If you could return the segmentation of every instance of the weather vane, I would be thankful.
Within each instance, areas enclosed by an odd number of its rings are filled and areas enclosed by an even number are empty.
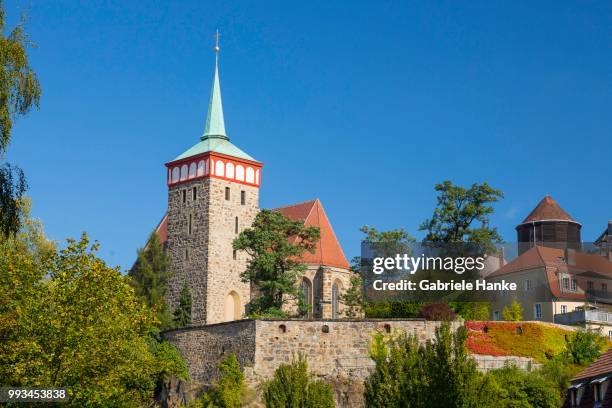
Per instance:
[[[215,39],[215,47],[214,49],[216,53],[218,53],[220,49],[219,44],[219,37],[220,35],[218,30],[216,30]]]

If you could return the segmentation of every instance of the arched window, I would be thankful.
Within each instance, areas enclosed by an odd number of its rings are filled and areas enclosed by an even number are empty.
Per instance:
[[[332,286],[332,319],[338,319],[339,317],[339,292],[340,290],[338,282],[334,282]]]
[[[247,167],[246,174],[246,182],[250,183],[254,183],[255,181],[255,176],[254,169],[251,167]]]
[[[209,174],[209,170],[210,162],[207,158],[205,162],[205,167],[204,174]]]
[[[195,163],[191,163],[189,169],[189,178],[194,178],[196,175],[196,165]]]
[[[204,175],[205,174],[204,169],[205,171],[205,164],[204,160],[200,160],[198,164],[197,172],[197,176],[200,177]]]
[[[227,163],[226,166],[226,177],[232,179],[234,178],[234,164],[232,163]]]
[[[222,161],[217,161],[215,165],[215,175],[220,176],[224,176],[224,162]]]
[[[179,167],[174,167],[172,171],[172,182],[178,182],[180,178],[180,171]]]
[[[308,311],[304,315],[304,317],[309,318],[312,316],[312,306],[313,302],[312,295],[312,284],[308,279],[304,277],[301,282],[300,289],[304,303],[308,307]]]
[[[241,165],[237,165],[236,168],[236,179],[242,181],[244,181],[244,167]]]
[[[255,184],[259,185],[259,179],[260,171],[258,170],[256,170],[255,175]]]
[[[239,320],[241,318],[242,314],[241,306],[240,297],[236,291],[232,291],[228,293],[225,299],[224,318],[225,321]]]
[[[187,179],[188,175],[188,167],[185,163],[181,168],[180,180],[184,180]]]

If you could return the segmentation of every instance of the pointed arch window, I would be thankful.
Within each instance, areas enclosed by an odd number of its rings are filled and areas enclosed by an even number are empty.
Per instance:
[[[312,285],[310,281],[304,276],[300,285],[300,290],[302,297],[303,302],[304,302],[308,309],[304,316],[306,318],[310,318],[312,315],[312,306],[313,302],[312,295]]]
[[[339,286],[337,282],[333,282],[335,283],[332,286],[332,319],[338,319],[339,317]]]

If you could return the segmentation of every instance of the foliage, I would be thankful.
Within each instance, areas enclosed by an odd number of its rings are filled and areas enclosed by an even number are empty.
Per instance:
[[[363,284],[361,276],[355,273],[350,279],[350,286],[345,293],[341,294],[341,300],[346,308],[345,315],[349,318],[354,318],[362,316],[362,312],[364,307]]]
[[[333,392],[331,386],[320,380],[314,380],[308,372],[307,363],[303,356],[298,356],[298,358],[293,360],[291,364],[283,364],[279,366],[275,373],[273,378],[264,384],[263,391],[263,398],[266,408],[272,408],[298,407],[303,408],[319,408],[334,407]]]
[[[202,399],[203,407],[218,408],[238,408],[242,406],[242,396],[245,390],[244,379],[244,375],[235,354],[231,353],[220,363],[218,367],[220,375],[219,379],[212,389],[205,393]]]
[[[436,184],[435,189],[438,193],[436,208],[431,219],[424,221],[419,229],[428,232],[424,240],[428,242],[440,242],[444,243],[457,242],[469,242],[481,244],[488,250],[494,250],[494,244],[502,241],[497,229],[489,226],[489,217],[494,211],[490,203],[496,202],[504,196],[502,192],[489,186],[486,182],[482,184],[474,184],[468,188],[454,185],[451,181],[447,180],[442,183]],[[479,222],[478,226],[473,226],[474,222]]]
[[[5,15],[3,6],[0,2],[0,159],[3,158],[9,144],[13,122],[15,118],[26,114],[34,107],[38,107],[41,94],[40,84],[35,73],[30,67],[26,50],[30,43],[24,29],[24,21],[20,22],[8,35],[4,35],[5,29]],[[25,191],[27,186],[23,172],[17,167],[5,163],[0,165],[0,235],[5,237],[16,234],[20,228],[20,208],[19,203]]]
[[[174,327],[179,328],[185,327],[191,324],[192,300],[191,292],[186,282],[183,286],[179,295],[179,303],[177,307],[174,312],[173,320],[174,324]]]
[[[556,327],[542,324],[528,323],[490,322],[464,322],[468,332],[467,346],[472,353],[499,356],[511,355],[534,358],[538,363],[544,363],[548,361],[550,356],[557,355],[566,349],[565,336],[572,332]]]
[[[465,347],[466,331],[463,327],[453,334],[448,323],[436,329],[435,340],[420,345],[415,336],[409,336],[404,333],[396,333],[388,337],[378,334],[373,337],[371,348],[371,356],[376,365],[374,371],[366,381],[364,398],[368,407],[474,407],[487,406],[489,394],[488,384],[482,374],[478,372],[475,361],[470,358]]]
[[[409,248],[410,244],[415,242],[415,239],[407,232],[403,229],[399,229],[384,231],[378,231],[375,227],[363,226],[359,230],[366,235],[363,241],[372,244],[376,250],[377,256],[386,257],[394,256],[397,254],[409,253]]]
[[[501,369],[493,370],[488,373],[487,377],[491,380],[493,392],[492,396],[495,401],[495,406],[502,408],[529,407],[548,408],[555,408],[560,406],[561,400],[555,384],[551,382],[537,372],[526,372],[519,369],[514,366],[508,366]]]
[[[570,384],[571,379],[579,372],[583,370],[585,367],[574,363],[566,351],[555,356],[544,364],[540,371],[541,375],[556,386],[560,398],[564,398],[566,394],[566,391]]]
[[[523,320],[523,310],[521,304],[517,300],[513,300],[511,304],[503,308],[502,313],[503,320],[508,321],[519,321]]]
[[[0,326],[0,377],[2,385],[66,387],[72,397],[67,406],[142,406],[150,401],[157,381],[165,375],[185,375],[178,356],[169,345],[157,344],[150,335],[154,319],[151,313],[135,294],[126,277],[116,268],[110,268],[96,256],[97,244],[90,245],[85,234],[79,241],[69,240],[66,248],[58,252],[52,250],[38,234],[25,232],[0,243]]]
[[[573,362],[580,365],[588,365],[599,357],[602,351],[607,345],[606,341],[597,331],[582,330],[578,330],[567,337],[567,351]]]
[[[157,234],[154,232],[150,234],[146,247],[138,250],[136,262],[128,274],[131,279],[131,284],[147,305],[154,310],[161,330],[172,328],[173,325],[171,316],[164,299],[167,289],[168,280],[170,277],[169,264],[170,266],[170,258],[160,243]]]
[[[457,314],[461,316],[465,320],[474,320],[478,321],[483,320],[487,320],[489,315],[490,302],[450,302],[450,305]]]
[[[447,303],[439,302],[441,303],[431,303],[423,305],[419,311],[418,317],[423,318],[427,320],[434,321],[451,321],[455,320],[456,316],[455,312],[451,308]]]
[[[233,249],[245,251],[249,256],[246,270],[241,275],[243,281],[252,283],[259,289],[259,295],[250,306],[250,312],[265,314],[269,310],[282,310],[282,306],[289,296],[300,301],[301,294],[296,286],[297,278],[302,275],[306,266],[299,262],[300,257],[305,251],[314,252],[316,242],[319,240],[320,232],[318,228],[305,226],[302,221],[292,221],[277,212],[269,210],[263,210],[258,213],[251,227],[243,230],[233,243]],[[299,302],[303,307],[305,302]]]
[[[364,307],[364,311],[367,318],[413,318],[417,317],[418,313],[422,306],[422,303],[418,302],[402,301],[379,301],[375,302],[365,302]]]

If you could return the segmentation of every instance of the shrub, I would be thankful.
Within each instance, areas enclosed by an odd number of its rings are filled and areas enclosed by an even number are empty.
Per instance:
[[[465,406],[488,406],[490,392],[482,374],[478,372],[475,361],[470,358],[465,347],[466,331],[463,327],[456,333],[452,333],[449,324],[444,324],[436,330],[435,341],[429,341],[421,346],[415,336],[409,336],[404,333],[388,336],[380,334],[375,335],[372,342],[370,354],[376,365],[374,371],[366,381],[364,397],[367,407],[442,407]]]
[[[447,303],[432,303],[424,305],[419,311],[418,317],[423,318],[427,320],[434,321],[451,321],[455,320],[456,316],[455,312],[453,311]]]
[[[521,304],[514,299],[510,305],[503,308],[502,312],[502,316],[504,320],[509,321],[519,321],[523,320],[522,312],[523,313]]]
[[[585,330],[579,330],[570,335],[567,341],[567,350],[574,363],[582,365],[589,364],[599,357],[603,348],[606,344],[605,339],[597,332]]]
[[[334,407],[333,393],[330,385],[321,380],[315,380],[309,375],[306,361],[303,356],[298,356],[298,358],[293,360],[291,364],[283,364],[278,367],[272,379],[264,384],[263,391],[263,399],[266,407],[271,408],[300,407],[301,408],[329,408]]]
[[[560,406],[560,395],[557,390],[555,384],[549,381],[543,376],[536,372],[531,373],[522,371],[514,366],[508,366],[501,369],[491,370],[487,375],[488,379],[492,382],[493,393],[492,398],[495,402],[495,407],[526,407],[555,408]]]
[[[218,367],[220,375],[219,379],[212,389],[205,394],[202,399],[203,407],[208,408],[239,408],[242,404],[242,396],[245,390],[244,379],[244,375],[235,354],[231,353],[220,363]]]

